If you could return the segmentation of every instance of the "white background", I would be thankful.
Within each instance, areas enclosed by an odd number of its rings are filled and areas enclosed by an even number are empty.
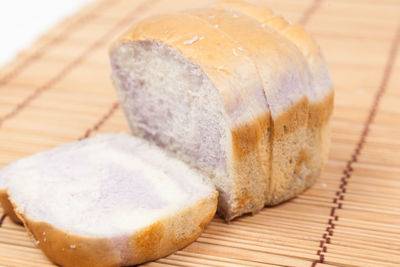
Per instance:
[[[21,50],[27,47],[40,36],[68,16],[73,14],[83,6],[92,1],[90,0],[0,0],[0,67],[7,62],[13,59],[16,54]]]

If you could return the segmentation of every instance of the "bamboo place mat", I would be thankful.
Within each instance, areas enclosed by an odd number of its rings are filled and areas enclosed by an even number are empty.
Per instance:
[[[301,23],[316,37],[326,56],[335,85],[335,107],[332,126],[332,143],[328,163],[321,177],[313,187],[298,197],[279,206],[265,209],[257,215],[241,217],[228,225],[216,216],[198,240],[184,249],[169,256],[147,264],[151,266],[351,266],[400,266],[400,62],[398,54],[400,38],[400,2],[396,0],[323,0],[319,1],[279,0],[258,0],[259,4],[270,7],[292,21]],[[151,14],[207,5],[213,1],[187,0],[137,0],[100,0],[89,5],[45,34],[28,49],[22,52],[10,63],[0,69],[0,167],[20,158],[58,145],[102,132],[129,131],[111,83],[108,56],[109,44],[136,21]],[[0,232],[0,266],[47,266],[52,265],[28,238],[23,227],[13,224],[7,216],[2,216]]]

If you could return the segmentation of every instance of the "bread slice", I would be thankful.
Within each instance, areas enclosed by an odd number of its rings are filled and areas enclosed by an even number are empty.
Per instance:
[[[313,37],[305,31],[301,25],[288,23],[283,17],[273,13],[270,9],[256,6],[240,0],[224,0],[217,5],[220,7],[225,8],[232,12],[239,12],[256,20],[264,26],[270,27],[274,29],[286,39],[294,44],[303,55],[309,67],[311,74],[311,86],[305,92],[309,101],[309,112],[307,130],[307,151],[299,165],[306,164],[306,171],[300,171],[301,175],[305,177],[301,183],[285,197],[288,198],[295,196],[306,188],[312,185],[320,175],[323,167],[327,160],[330,141],[330,120],[333,109],[334,95],[332,81],[330,77],[326,62],[318,45]]]
[[[0,173],[0,182],[7,193],[16,213],[37,245],[53,262],[66,266],[126,266],[140,263],[164,256],[187,245],[197,238],[214,215],[217,204],[217,193],[209,180],[180,161],[171,157],[156,147],[136,138],[123,134],[107,134],[66,145],[22,159],[4,168]]]
[[[233,40],[223,32],[197,17],[186,14],[169,14],[148,19],[140,23],[131,31],[114,44],[111,50],[112,77],[133,134],[149,140],[170,151],[211,178],[220,193],[218,211],[227,221],[244,213],[259,211],[264,205],[264,194],[268,187],[269,152],[269,110],[256,67],[245,51],[241,51]]]

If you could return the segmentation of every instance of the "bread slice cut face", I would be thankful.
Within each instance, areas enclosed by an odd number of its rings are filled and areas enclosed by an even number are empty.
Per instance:
[[[195,240],[215,214],[218,194],[209,180],[180,161],[168,155],[157,147],[137,138],[123,134],[107,134],[61,146],[20,160],[5,167],[0,173],[0,183],[10,202],[2,206],[12,205],[17,216],[23,223],[36,244],[53,262],[66,266],[128,266],[155,259],[169,254],[185,246]]]

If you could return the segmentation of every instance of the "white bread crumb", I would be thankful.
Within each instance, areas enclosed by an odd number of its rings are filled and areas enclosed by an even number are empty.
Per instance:
[[[238,53],[237,52],[233,47],[232,51],[235,56],[238,56]]]
[[[195,36],[191,39],[184,41],[184,44],[187,45],[193,44],[195,42],[199,40],[199,38],[197,35]]]

